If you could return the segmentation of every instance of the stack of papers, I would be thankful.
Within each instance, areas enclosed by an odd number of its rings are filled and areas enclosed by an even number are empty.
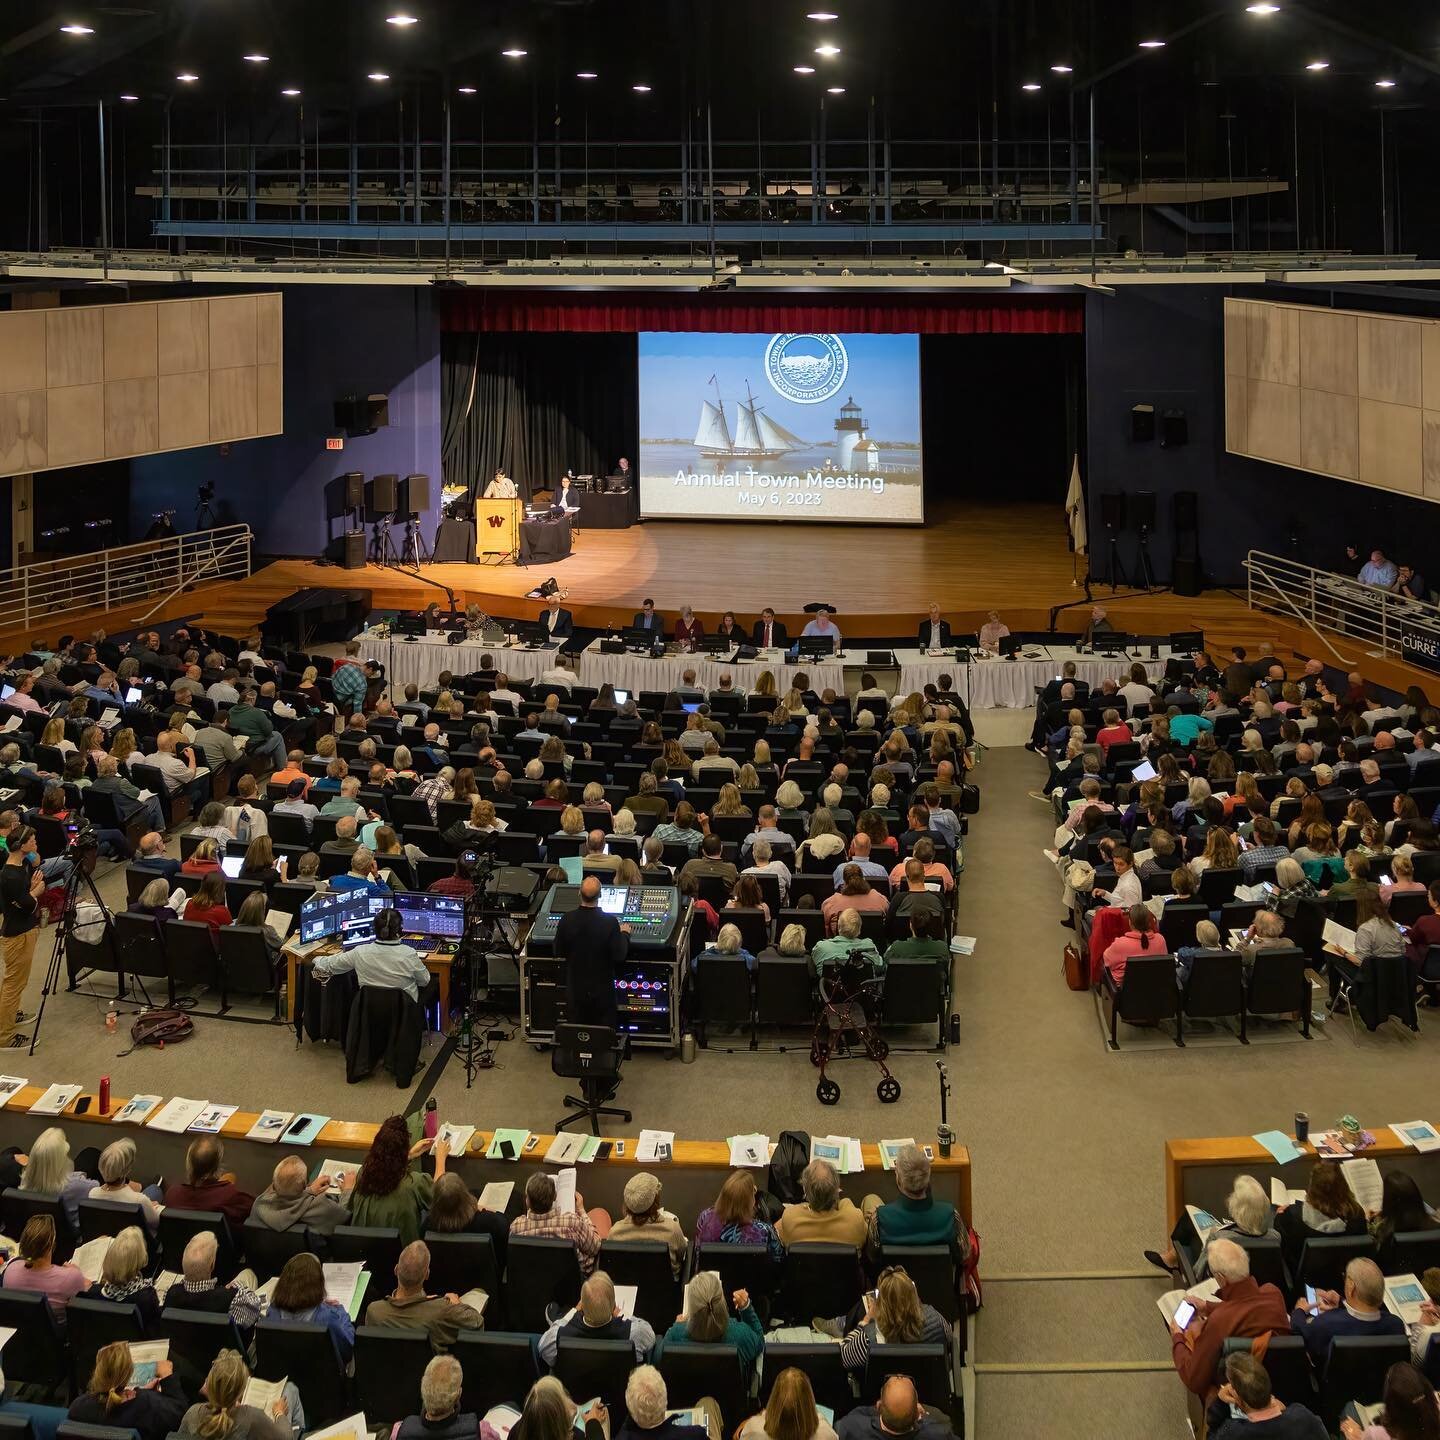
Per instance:
[[[509,1159],[517,1162],[531,1133],[526,1129],[501,1129],[495,1130],[485,1153],[487,1159]],[[502,1154],[501,1148],[502,1144],[509,1144],[509,1155]]]
[[[576,1170],[571,1166],[555,1172],[553,1178],[555,1185],[555,1199],[552,1207],[557,1214],[573,1213],[576,1205]]]
[[[465,1154],[476,1132],[476,1127],[445,1122],[438,1127],[436,1137],[437,1143],[442,1140],[446,1143],[450,1154],[457,1157]]]
[[[1340,1131],[1325,1131],[1311,1137],[1311,1142],[1315,1149],[1317,1158],[1343,1160],[1348,1159],[1352,1153]]]
[[[301,1112],[279,1138],[282,1143],[301,1145],[311,1145],[329,1122],[330,1117],[307,1112]]]
[[[899,1151],[907,1146],[912,1146],[916,1143],[913,1138],[882,1139],[879,1144],[883,1171],[893,1170],[895,1158]]]
[[[101,1278],[103,1263],[113,1238],[109,1236],[101,1236],[82,1244],[73,1251],[72,1261],[92,1285],[98,1283]]]
[[[822,1137],[811,1136],[811,1158],[828,1160],[841,1175],[863,1172],[864,1166],[861,1144],[858,1138],[831,1135]]]
[[[1338,925],[1332,920],[1326,919],[1322,929],[1322,938],[1328,948],[1354,955],[1357,943],[1355,930]]]
[[[293,1112],[284,1112],[276,1110],[266,1110],[261,1113],[252,1127],[247,1133],[246,1138],[266,1143],[275,1143],[294,1118]]]
[[[0,1107],[7,1105],[21,1089],[25,1088],[29,1083],[27,1079],[6,1075],[0,1075]]]
[[[63,1113],[81,1093],[82,1087],[78,1085],[53,1084],[30,1106],[30,1113],[39,1114],[58,1115]]]
[[[674,1131],[642,1130],[638,1141],[636,1155],[637,1161],[641,1163],[669,1162],[673,1157]]]
[[[1175,1313],[1181,1301],[1187,1298],[1194,1300],[1210,1300],[1217,1296],[1219,1288],[1219,1281],[1212,1277],[1186,1290],[1178,1289],[1167,1292],[1158,1298],[1156,1303],[1168,1325],[1173,1321]]]
[[[152,1114],[161,1103],[163,1097],[156,1095],[140,1095],[131,1097],[113,1117],[113,1123],[124,1124],[144,1125]]]
[[[358,1321],[360,1308],[370,1278],[363,1261],[342,1262],[325,1262],[323,1267],[326,1297],[344,1306],[354,1322]]]
[[[130,1342],[130,1349],[132,1360],[132,1371],[129,1384],[138,1389],[146,1386],[155,1379],[158,1362],[169,1359],[169,1340],[146,1342]]]
[[[1341,1170],[1357,1203],[1366,1214],[1378,1214],[1381,1208],[1383,1192],[1383,1180],[1377,1164],[1373,1159],[1347,1159],[1341,1163]]]
[[[1404,1274],[1385,1278],[1385,1306],[1407,1325],[1420,1322],[1421,1306],[1430,1298],[1415,1274]]]
[[[1440,1149],[1440,1134],[1429,1122],[1415,1121],[1393,1124],[1389,1127],[1399,1140],[1423,1153]],[[1,1084],[4,1077],[0,1077]]]
[[[514,1181],[488,1182],[477,1198],[477,1203],[481,1209],[503,1214],[507,1211],[515,1188]]]
[[[207,1108],[208,1102],[201,1100],[193,1100],[178,1096],[171,1099],[148,1120],[148,1127],[167,1132],[180,1133],[186,1131]]]
[[[357,1176],[361,1167],[358,1163],[326,1159],[318,1168],[313,1179],[326,1178],[330,1183],[330,1191],[339,1192],[342,1188],[342,1181],[345,1176]]]
[[[219,1133],[227,1121],[239,1108],[234,1105],[216,1105],[208,1104],[189,1126],[190,1131],[205,1133]]]
[[[769,1143],[768,1136],[758,1133],[751,1133],[729,1137],[729,1164],[733,1167],[757,1167],[767,1164],[769,1157]]]

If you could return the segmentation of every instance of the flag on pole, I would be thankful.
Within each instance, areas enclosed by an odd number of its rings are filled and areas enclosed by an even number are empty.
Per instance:
[[[1081,481],[1078,452],[1074,458],[1065,504],[1072,551],[1083,554],[1087,552],[1088,542],[1084,491]]]

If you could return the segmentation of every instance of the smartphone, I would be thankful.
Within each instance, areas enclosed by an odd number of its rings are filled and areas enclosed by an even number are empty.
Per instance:
[[[607,1160],[610,1156],[612,1152],[612,1142],[607,1140],[602,1141],[596,1152],[596,1159],[601,1160]]]
[[[508,1139],[502,1139],[499,1144],[499,1154],[502,1159],[507,1160],[512,1160],[516,1157],[513,1145]]]
[[[538,1146],[539,1135],[531,1135],[523,1148],[525,1153],[530,1153]]]
[[[1305,1288],[1306,1298],[1309,1305],[1314,1309],[1318,1303],[1315,1287],[1307,1285]]]
[[[78,1098],[74,1108],[74,1113],[78,1115],[87,1113],[91,1105],[91,1097],[88,1095],[83,1095]]]
[[[623,1158],[626,1150],[626,1142],[623,1140],[614,1143],[614,1154],[616,1158]]]
[[[290,1126],[285,1133],[288,1136],[293,1136],[304,1132],[310,1122],[310,1116],[304,1115],[294,1121]]]
[[[1177,1308],[1173,1318],[1173,1323],[1175,1327],[1183,1331],[1187,1329],[1197,1312],[1196,1306],[1188,1300],[1183,1300]]]

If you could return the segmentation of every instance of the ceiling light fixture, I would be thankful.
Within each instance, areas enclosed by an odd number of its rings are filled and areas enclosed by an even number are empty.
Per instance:
[[[94,33],[93,28],[79,23],[70,23],[60,26],[62,33],[77,36],[90,35]]]
[[[1272,3],[1253,3],[1246,6],[1247,12],[1253,14],[1261,16],[1268,16],[1279,12],[1280,5]]]
[[[1311,72],[1320,72],[1329,69],[1330,62],[1323,60],[1316,60],[1307,64],[1305,68]]]
[[[470,86],[460,86],[457,93],[464,95],[473,95],[477,93],[476,87]]]
[[[387,17],[386,23],[399,27],[408,27],[419,23],[417,17],[404,13],[398,13]]]
[[[1376,87],[1385,89],[1394,88],[1396,83],[1393,79],[1384,78],[1380,79],[1375,82]]]
[[[301,89],[291,87],[282,89],[281,94],[285,97],[293,98],[301,95]]]
[[[1041,90],[1041,84],[1034,82],[1025,82],[1021,87],[1024,92],[1037,92]]]
[[[268,63],[270,56],[259,53],[251,53],[243,56],[242,59],[247,62],[257,64]]]
[[[189,84],[197,82],[199,78],[198,75],[187,71],[177,74],[176,79],[180,82]]]
[[[1067,64],[1055,64],[1050,67],[1052,72],[1058,74],[1069,74],[1073,73],[1073,67]]]
[[[379,71],[369,72],[367,78],[373,81],[380,82],[387,81],[391,78],[388,73]]]
[[[835,86],[835,87],[827,87],[827,93],[831,95],[842,95],[846,92],[844,87]]]
[[[124,93],[119,96],[119,99],[123,102],[137,102],[139,98],[136,94]]]
[[[815,73],[814,66],[798,65],[793,68],[795,73],[803,75],[810,75]]]
[[[501,52],[504,57],[513,59],[524,58],[528,53],[525,49],[517,48],[508,48]]]
[[[581,71],[576,74],[576,79],[587,80],[593,80],[598,78],[598,73],[591,71]]]
[[[1166,43],[1164,40],[1153,39],[1139,42],[1139,48],[1146,49],[1155,49],[1164,48]]]
[[[634,84],[631,89],[637,93],[650,93],[651,87],[646,84]]]
[[[836,12],[823,11],[807,12],[807,18],[814,21],[821,22],[832,22],[839,18]]]
[[[825,58],[830,58],[841,53],[840,47],[832,44],[827,44],[815,47],[815,53]]]

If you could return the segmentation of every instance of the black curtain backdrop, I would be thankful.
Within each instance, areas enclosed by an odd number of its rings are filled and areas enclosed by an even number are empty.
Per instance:
[[[442,463],[446,484],[464,484],[474,496],[500,466],[516,480],[524,497],[552,487],[568,467],[579,473],[609,474],[622,455],[634,458],[638,442],[637,341],[635,334],[444,334],[442,341]]]
[[[1054,502],[1058,524],[1065,524],[1063,504],[1075,453],[1084,454],[1084,347],[1079,335],[991,335],[921,336],[923,444],[927,503],[956,498],[1003,502]]]

